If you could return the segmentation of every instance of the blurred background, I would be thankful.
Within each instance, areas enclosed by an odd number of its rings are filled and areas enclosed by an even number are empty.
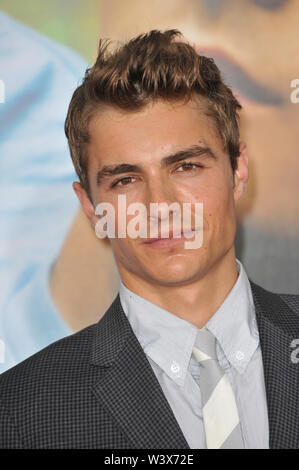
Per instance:
[[[0,373],[50,343],[98,320],[112,301],[118,289],[118,276],[108,244],[94,236],[79,208],[71,186],[72,181],[76,180],[63,131],[64,120],[72,93],[81,80],[87,67],[95,61],[99,36],[122,41],[147,30],[177,28],[196,45],[198,52],[214,58],[226,82],[230,85],[243,106],[241,114],[241,137],[248,145],[250,164],[250,181],[246,195],[238,206],[239,229],[236,242],[237,254],[253,281],[272,291],[299,294],[299,166],[298,143],[299,105],[291,101],[291,81],[299,77],[298,31],[299,17],[299,2],[294,0],[134,0],[0,0],[0,78],[5,87],[5,100],[0,105],[0,334]]]
[[[0,0],[0,6],[1,10],[37,31],[50,38],[75,50],[90,62],[94,60],[96,52],[97,39],[100,29],[100,16],[101,2],[97,0],[28,0],[24,1],[20,0]]]

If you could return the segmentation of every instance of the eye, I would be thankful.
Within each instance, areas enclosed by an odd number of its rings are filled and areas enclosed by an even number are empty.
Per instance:
[[[125,186],[131,183],[132,181],[132,180],[136,179],[136,178],[129,176],[122,178],[117,180],[111,184],[111,187],[121,186]]]
[[[199,168],[203,168],[203,166],[199,164],[196,164],[192,162],[183,162],[178,168],[177,166],[177,171],[182,172],[190,171]]]

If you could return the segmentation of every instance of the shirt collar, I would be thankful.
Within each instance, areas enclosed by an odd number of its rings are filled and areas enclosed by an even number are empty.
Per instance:
[[[189,322],[141,297],[130,290],[121,282],[119,291],[121,304],[134,332],[144,351],[170,378],[180,385],[184,384],[198,328]]]
[[[180,385],[184,384],[198,329],[196,326],[136,294],[130,290],[121,282],[119,291],[121,304],[134,332],[144,351],[170,378]],[[249,280],[241,263],[236,259],[239,273],[236,283],[224,301],[215,313],[205,325],[215,336],[227,359],[230,363],[239,373],[243,373],[259,343],[257,327],[254,312],[254,307]]]
[[[237,280],[234,286],[218,309],[205,325],[215,336],[227,359],[230,363],[241,375],[245,370],[259,344],[259,338],[258,329],[256,321],[254,304],[249,280],[242,264],[239,260],[236,260],[239,273]]]

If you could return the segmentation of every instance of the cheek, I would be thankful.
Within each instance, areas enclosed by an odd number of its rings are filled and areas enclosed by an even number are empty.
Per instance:
[[[204,188],[202,187],[193,192],[193,202],[203,202],[203,216],[204,230],[208,238],[218,238],[222,239],[228,232],[234,231],[235,223],[235,210],[233,194],[233,190],[227,182],[220,182],[216,183],[210,182],[212,183]]]
[[[204,214],[211,216],[211,215],[216,214],[222,215],[225,217],[230,212],[234,205],[233,189],[229,185],[227,182],[221,181],[220,182],[214,181],[210,181],[210,183],[201,186],[197,185],[190,194],[189,200],[193,203],[198,202],[202,202]],[[186,196],[183,200],[187,200]]]
[[[112,240],[111,241],[111,246],[113,250],[115,256],[117,260],[121,262],[122,264],[126,264],[127,262],[134,263],[135,258],[134,253],[134,246],[132,246],[132,241],[127,238],[116,238]]]

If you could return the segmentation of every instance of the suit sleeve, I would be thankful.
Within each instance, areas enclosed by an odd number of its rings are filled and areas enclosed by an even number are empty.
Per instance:
[[[0,400],[0,449],[20,449],[24,448],[23,444],[12,418]]]

